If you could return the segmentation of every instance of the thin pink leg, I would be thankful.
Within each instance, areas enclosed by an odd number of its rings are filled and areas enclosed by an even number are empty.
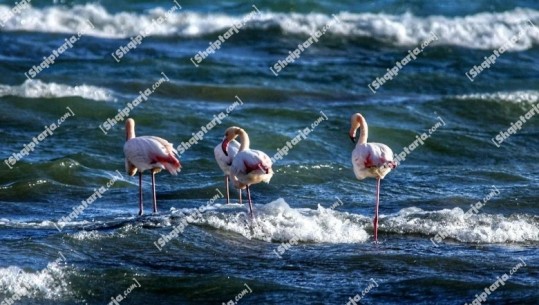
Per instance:
[[[376,194],[376,200],[375,215],[373,223],[374,227],[374,234],[375,242],[378,242],[377,236],[378,224],[378,219],[379,203],[380,185],[380,178],[377,179]]]
[[[143,215],[143,201],[142,184],[142,174],[143,173],[139,172],[139,215]]]
[[[250,190],[249,186],[245,187],[247,188],[248,202],[249,202],[250,214],[251,218],[253,218],[253,207],[251,198],[250,194]]]
[[[229,177],[227,176],[225,176],[226,193],[227,199],[227,204],[231,203],[230,202],[229,185]]]
[[[153,201],[153,212],[156,213],[157,213],[156,193],[155,190],[155,173],[156,172],[152,171],[152,183]]]
[[[242,191],[243,190],[239,189],[239,204],[242,205]]]

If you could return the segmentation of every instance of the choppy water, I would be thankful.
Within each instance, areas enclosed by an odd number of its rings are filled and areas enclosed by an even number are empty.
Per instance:
[[[244,304],[346,304],[357,295],[360,304],[471,304],[487,287],[486,304],[538,304],[539,255],[538,180],[539,120],[530,110],[539,105],[539,5],[533,1],[458,1],[448,4],[426,1],[380,1],[364,4],[348,1],[270,1],[220,3],[125,1],[57,1],[36,4],[5,20],[14,3],[3,1],[0,5],[0,133],[3,149],[0,172],[0,302],[17,299],[14,304],[105,304],[130,290],[122,304]],[[123,122],[111,124],[119,112],[138,99],[142,102],[128,113],[136,120],[138,135],[158,135],[180,146],[229,107],[230,114],[181,155],[182,171],[176,178],[165,172],[157,175],[158,214],[137,217],[137,178],[129,178],[123,171]],[[212,153],[227,126],[240,125],[249,132],[252,147],[274,156],[285,144],[318,119],[320,124],[275,165],[272,183],[252,187],[257,219],[251,225],[233,190],[234,205],[225,206],[223,178]],[[381,244],[373,244],[372,222],[375,180],[356,181],[349,161],[353,145],[348,138],[349,118],[355,111],[364,114],[370,126],[370,141],[387,143],[401,158],[401,165],[382,181],[379,236]],[[275,76],[270,69],[306,41],[312,33],[336,18],[338,22]],[[373,93],[368,87],[434,34],[437,38]],[[465,74],[521,31],[520,39],[471,82]],[[34,78],[25,76],[80,30],[87,32]],[[248,22],[199,63],[194,59],[245,17]],[[149,176],[144,176],[146,211],[151,211]],[[137,46],[115,59],[111,54],[128,45]],[[428,138],[415,148],[409,146],[423,133]],[[134,37],[142,31],[150,31],[138,46]],[[521,115],[526,119],[520,128],[515,124]]]

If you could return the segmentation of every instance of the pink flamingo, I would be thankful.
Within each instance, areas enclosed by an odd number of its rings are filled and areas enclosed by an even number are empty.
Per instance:
[[[229,178],[232,161],[239,151],[240,145],[236,140],[231,140],[227,148],[227,154],[225,154],[222,148],[222,143],[219,143],[214,149],[214,155],[217,162],[224,174],[225,180],[227,203],[228,204],[230,203]],[[239,191],[239,203],[242,204],[242,199],[241,188]]]
[[[164,169],[168,170],[173,175],[177,175],[181,168],[180,161],[174,156],[178,153],[167,140],[153,136],[145,136],[135,137],[135,120],[128,118],[125,125],[126,133],[126,141],[124,145],[125,165],[127,173],[132,177],[139,171],[139,215],[143,215],[142,175],[143,170],[150,170],[152,178],[153,206],[153,212],[156,213],[157,209],[155,187],[155,174]]]
[[[393,152],[387,145],[379,143],[367,143],[368,133],[368,126],[366,120],[359,112],[351,116],[351,127],[349,133],[352,142],[355,142],[356,130],[361,127],[359,139],[352,153],[352,162],[355,175],[357,179],[361,180],[368,177],[372,177],[377,179],[375,216],[373,221],[375,242],[377,242],[378,217],[380,186],[380,179],[383,179],[392,169],[396,167],[396,164],[393,160]]]
[[[241,189],[246,188],[247,192],[251,218],[253,218],[253,207],[250,192],[250,185],[262,182],[268,183],[273,176],[272,163],[268,155],[261,151],[257,150],[253,150],[249,148],[250,142],[248,135],[243,129],[234,126],[229,128],[225,132],[225,136],[221,145],[223,153],[227,156],[229,143],[239,136],[241,145],[237,154],[233,159],[230,169],[230,178],[233,182],[235,187]]]

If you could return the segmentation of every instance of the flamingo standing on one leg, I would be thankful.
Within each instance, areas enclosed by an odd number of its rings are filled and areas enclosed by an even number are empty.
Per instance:
[[[124,145],[125,165],[127,173],[132,177],[139,171],[139,215],[143,215],[142,177],[143,170],[150,170],[152,177],[153,207],[153,212],[156,213],[157,209],[155,187],[155,174],[164,169],[168,170],[173,175],[177,175],[181,168],[180,162],[175,156],[177,152],[173,145],[166,140],[155,136],[147,136],[135,137],[135,121],[129,117],[126,122],[126,141]]]
[[[233,126],[235,127],[229,127],[225,132],[225,136],[221,145],[223,153],[227,156],[229,143],[239,136],[241,144],[238,153],[233,159],[230,171],[230,177],[233,182],[235,187],[241,189],[246,188],[248,197],[251,218],[253,218],[253,207],[250,192],[250,185],[262,182],[268,183],[273,176],[272,163],[268,155],[261,151],[257,150],[253,150],[249,148],[250,142],[248,135],[243,129]]]
[[[214,155],[217,162],[219,166],[224,173],[227,199],[227,204],[231,203],[230,202],[229,181],[230,169],[232,161],[239,151],[240,145],[236,140],[231,140],[227,148],[227,153],[225,154],[222,148],[222,143],[217,145],[214,150]],[[242,204],[242,199],[241,188],[239,191],[239,203]]]
[[[367,143],[368,133],[368,126],[366,120],[359,112],[351,116],[351,127],[349,134],[352,141],[355,142],[356,130],[361,127],[359,139],[352,153],[352,162],[355,175],[357,179],[361,180],[368,177],[372,177],[377,179],[375,216],[373,221],[375,242],[377,242],[378,216],[380,187],[380,179],[383,179],[392,169],[396,167],[396,164],[393,160],[393,152],[387,145],[379,143]]]

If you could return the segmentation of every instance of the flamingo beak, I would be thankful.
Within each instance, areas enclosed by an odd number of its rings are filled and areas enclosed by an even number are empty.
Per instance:
[[[225,138],[224,140],[223,138],[223,141],[221,145],[223,153],[226,155],[224,156],[228,156],[227,150],[229,142],[229,140]]]
[[[350,138],[353,143],[357,143],[355,141],[355,137],[351,135],[349,135]]]

